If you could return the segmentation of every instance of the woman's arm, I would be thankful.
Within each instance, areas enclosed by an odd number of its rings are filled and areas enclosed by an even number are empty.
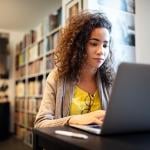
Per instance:
[[[102,125],[105,115],[105,111],[103,110],[98,110],[96,111],[80,115],[76,115],[72,116],[71,117],[68,122],[68,124],[77,124],[81,125],[92,124],[98,124]]]
[[[66,117],[58,119],[55,119],[56,100],[57,85],[56,74],[56,70],[53,70],[49,75],[46,82],[46,86],[44,92],[43,98],[41,103],[39,111],[36,117],[34,126],[37,128],[42,127],[49,127],[58,126],[66,124],[68,120],[71,117]]]

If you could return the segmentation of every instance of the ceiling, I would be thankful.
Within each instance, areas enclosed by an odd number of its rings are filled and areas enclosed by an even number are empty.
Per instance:
[[[43,18],[47,16],[61,6],[61,1],[63,0],[0,0],[0,29],[10,30],[17,31],[27,31],[37,26],[43,19]]]

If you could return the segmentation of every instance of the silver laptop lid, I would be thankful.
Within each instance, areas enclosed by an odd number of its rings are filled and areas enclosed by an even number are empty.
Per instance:
[[[101,134],[126,133],[140,131],[145,131],[150,130],[150,65],[140,64],[139,64],[122,63],[118,68],[118,73],[117,71],[116,79],[113,86],[112,93],[107,111],[102,128]]]

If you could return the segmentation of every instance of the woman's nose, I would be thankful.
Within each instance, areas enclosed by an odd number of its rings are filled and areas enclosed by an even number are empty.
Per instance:
[[[101,45],[97,47],[97,52],[96,50],[97,54],[101,55],[104,54],[104,50],[103,45],[102,47]]]

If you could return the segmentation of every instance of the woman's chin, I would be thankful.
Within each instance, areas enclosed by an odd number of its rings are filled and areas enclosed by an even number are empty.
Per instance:
[[[95,65],[95,69],[96,67],[97,69],[101,67],[103,63],[103,62],[100,63]]]

